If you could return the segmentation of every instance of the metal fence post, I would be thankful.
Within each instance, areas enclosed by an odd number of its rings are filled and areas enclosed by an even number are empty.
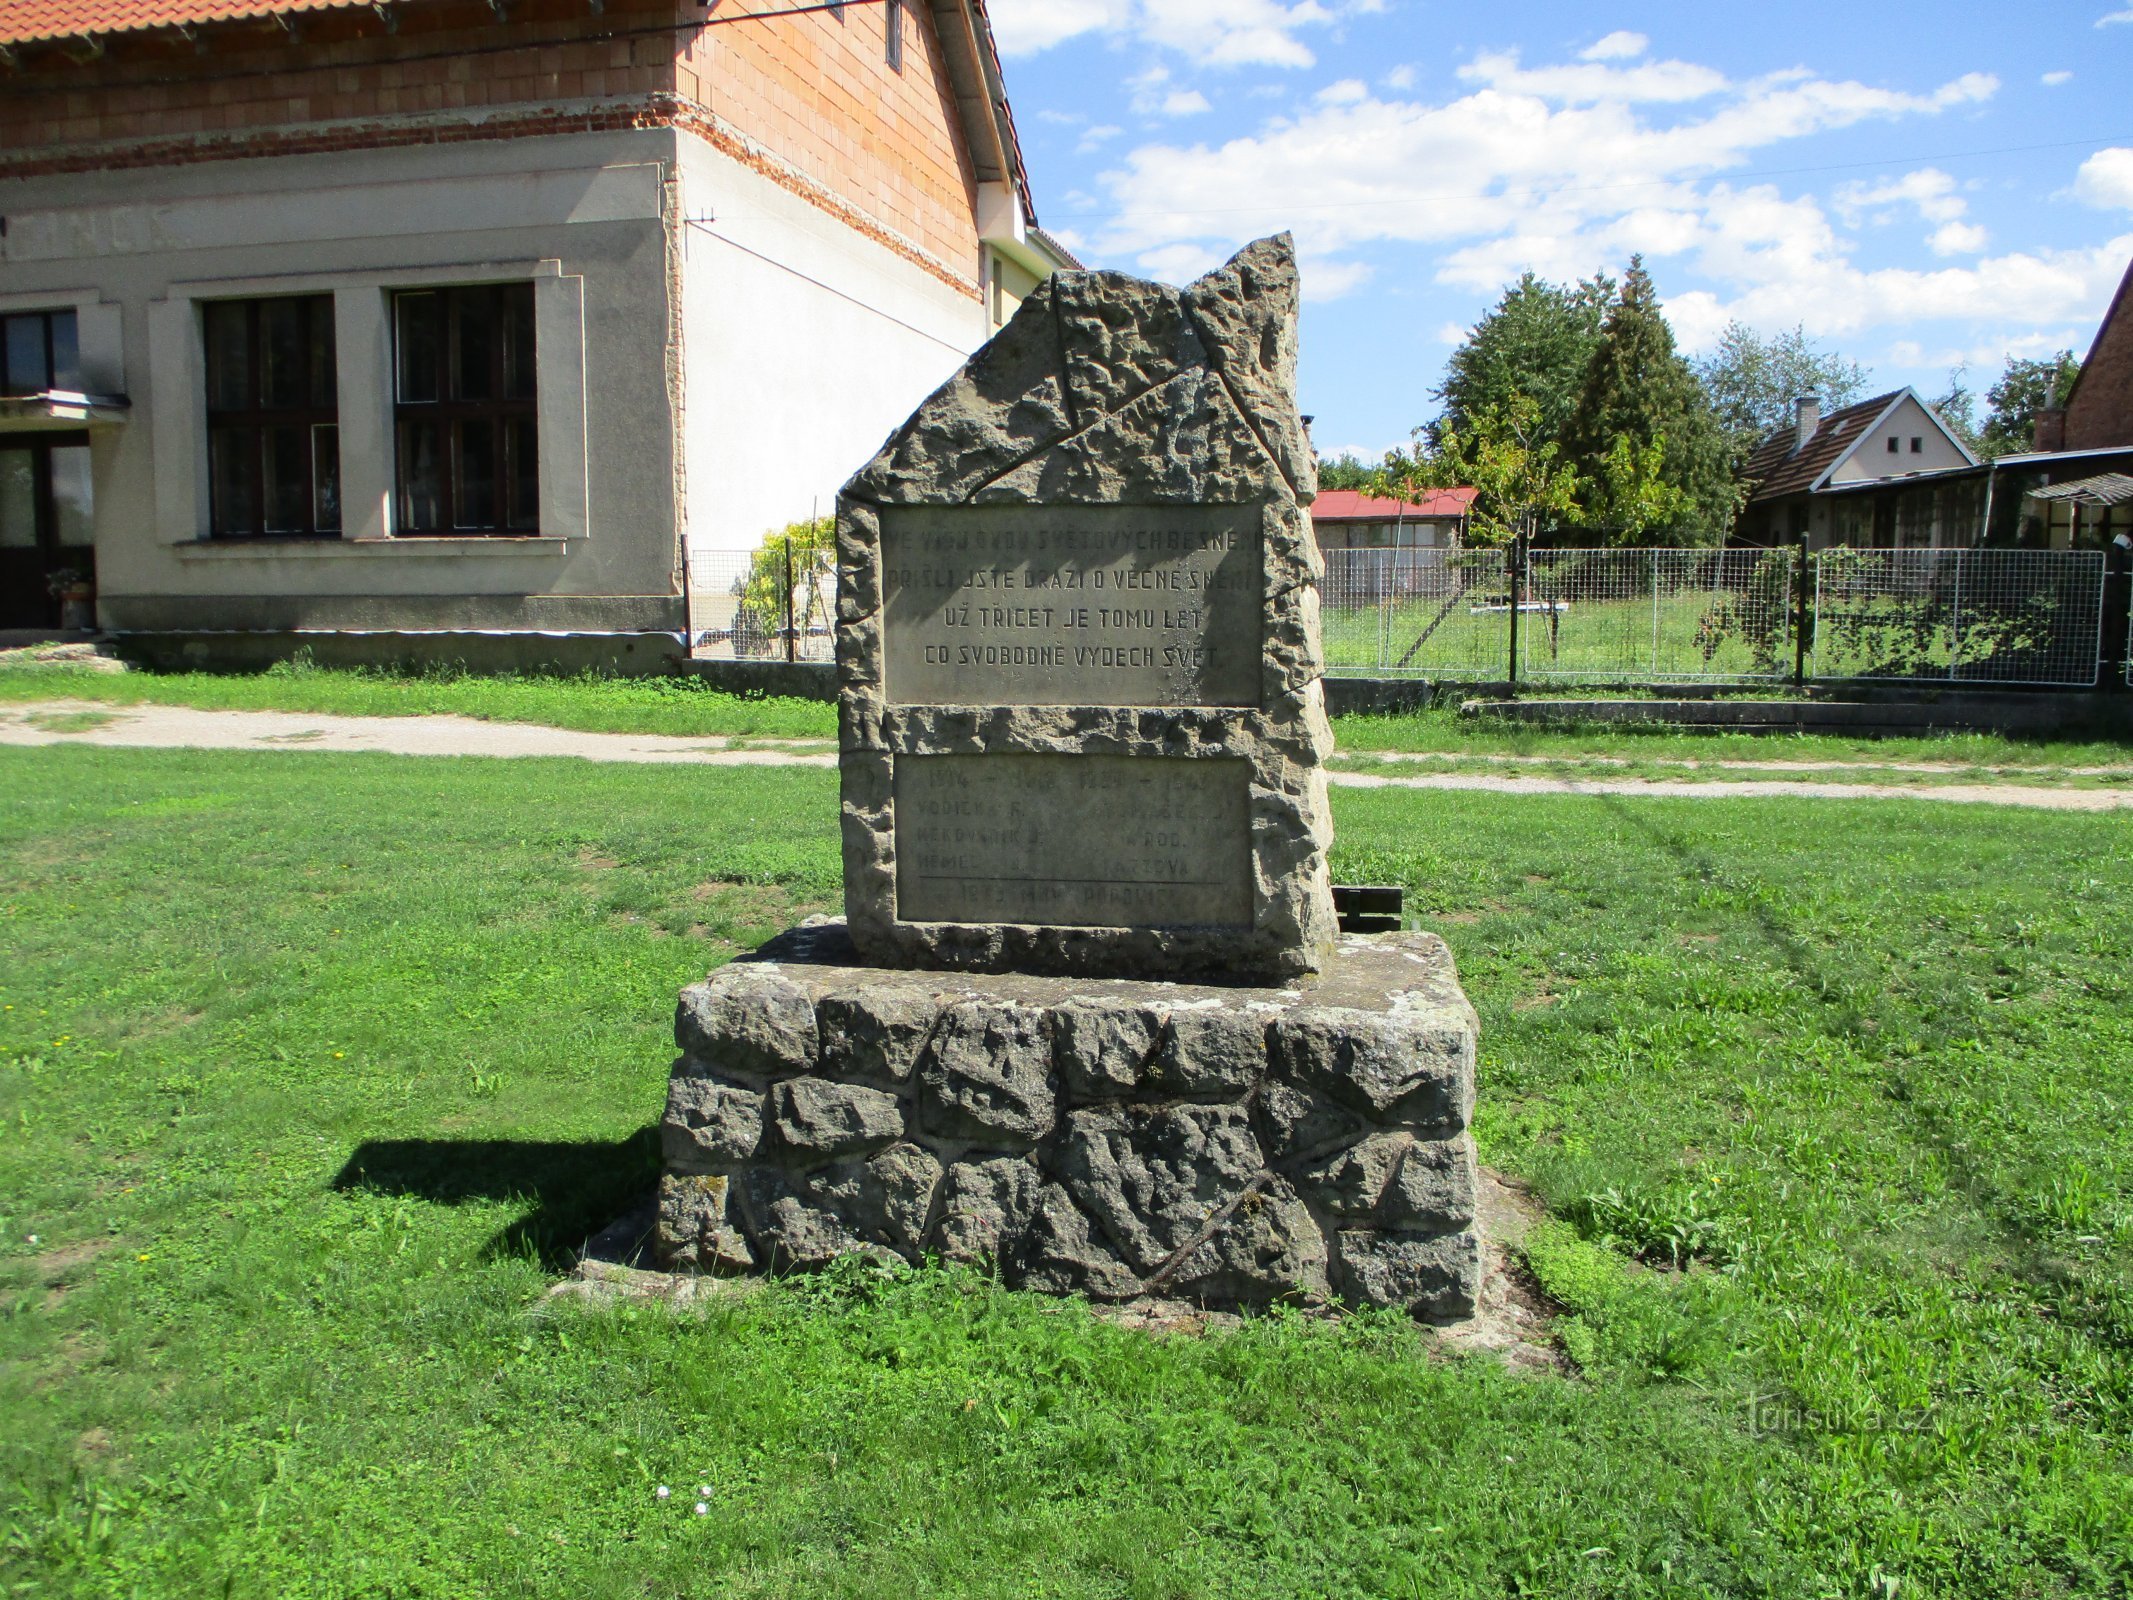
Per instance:
[[[1514,534],[1510,557],[1509,614],[1507,686],[1515,697],[1518,682],[1521,602],[1525,581],[1525,533]]]
[[[1951,640],[1948,676],[1952,682],[1959,676],[1962,646],[1962,615],[1964,552],[1957,550],[1955,554],[1955,569],[1953,599],[1951,609]]]
[[[791,536],[786,536],[783,545],[784,571],[784,627],[786,646],[786,660],[791,663],[797,659],[797,643],[794,610],[794,575]]]
[[[1795,651],[1794,682],[1796,689],[1804,689],[1807,676],[1807,657],[1809,630],[1808,585],[1809,551],[1807,533],[1803,530],[1798,534],[1795,549]]]

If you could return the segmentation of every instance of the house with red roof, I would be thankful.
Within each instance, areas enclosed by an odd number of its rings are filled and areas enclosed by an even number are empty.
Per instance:
[[[755,0],[0,0],[0,627],[50,624],[67,573],[106,629],[156,633],[486,633],[631,639],[689,626],[691,559],[752,548],[765,532],[820,508],[891,427],[1071,256],[1039,228],[983,0],[861,0],[801,7]]]
[[[1447,557],[1462,547],[1468,517],[1477,491],[1469,486],[1431,491],[1416,502],[1346,490],[1322,490],[1311,508],[1315,533],[1327,563],[1326,592],[1335,604],[1356,604],[1395,595],[1434,592],[1444,578]]]

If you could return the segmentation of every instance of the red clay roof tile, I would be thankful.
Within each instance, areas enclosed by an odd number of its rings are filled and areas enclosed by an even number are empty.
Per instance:
[[[240,20],[365,5],[369,0],[0,0],[0,44],[23,44],[91,35]]]
[[[1470,486],[1431,491],[1420,503],[1369,496],[1353,490],[1322,490],[1310,510],[1315,521],[1390,520],[1400,518],[1424,518],[1461,516],[1467,513],[1478,491]]]

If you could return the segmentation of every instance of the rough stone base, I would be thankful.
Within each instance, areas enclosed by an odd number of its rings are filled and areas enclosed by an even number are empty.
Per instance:
[[[1472,1316],[1482,1275],[1471,1116],[1476,1025],[1443,942],[1425,933],[1345,937],[1324,972],[1284,987],[1230,988],[1126,980],[900,971],[858,965],[841,921],[792,930],[681,993],[655,1247],[665,1266],[707,1272],[808,1269],[850,1252],[981,1261],[1012,1285],[1112,1302],[1156,1295],[1221,1306],[1336,1295],[1353,1304],[1404,1307],[1435,1322]]]

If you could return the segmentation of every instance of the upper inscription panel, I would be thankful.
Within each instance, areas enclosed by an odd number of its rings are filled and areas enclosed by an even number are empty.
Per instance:
[[[907,705],[1138,705],[1257,706],[1261,697],[1263,573],[1258,505],[883,507],[881,514],[884,682],[887,703]]]

